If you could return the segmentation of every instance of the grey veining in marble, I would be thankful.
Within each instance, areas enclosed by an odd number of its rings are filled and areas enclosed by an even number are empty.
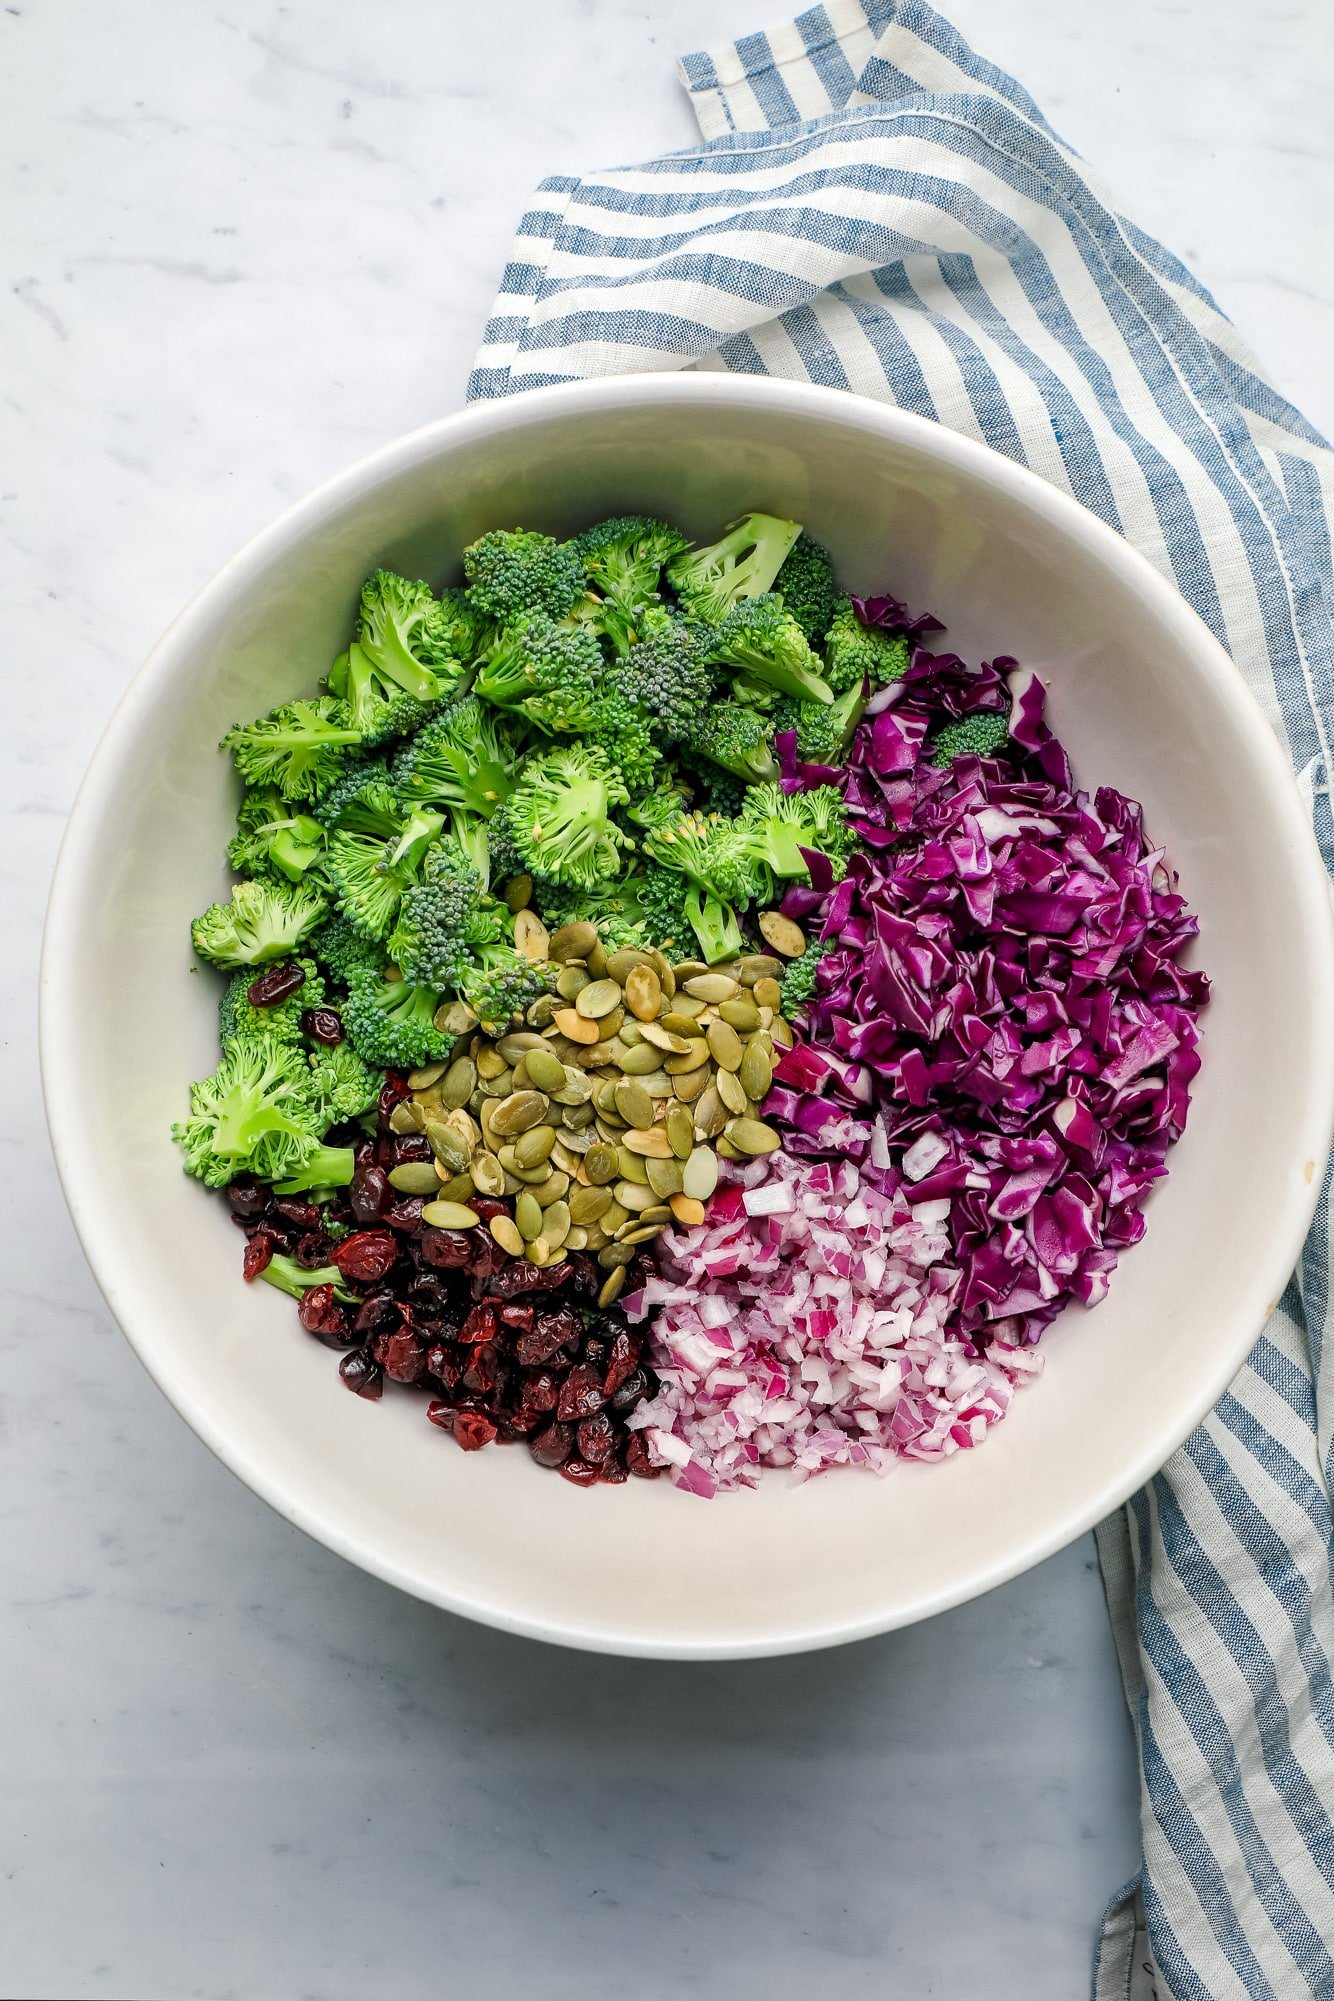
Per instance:
[[[693,125],[671,77],[675,52],[759,26],[751,0],[382,2],[379,6],[19,0],[0,11],[5,286],[0,289],[0,507],[5,649],[1,869],[10,948],[1,958],[5,1292],[0,1321],[0,1992],[6,1996],[351,2001],[367,1996],[632,1997],[978,1996],[1033,2001],[1083,1994],[1098,1909],[1136,1860],[1132,1756],[1089,1543],[933,1625],[826,1656],[716,1667],[659,1666],[562,1654],[474,1628],[405,1600],[304,1540],[230,1479],[160,1400],[110,1322],[74,1243],[45,1153],[34,1063],[33,981],[44,886],[78,775],[123,684],[174,609],[246,534],[314,482],[385,438],[456,406],[517,216],[539,176],[690,142]],[[1334,422],[1326,359],[1334,343],[1334,151],[1327,136],[1334,53],[1322,0],[1301,0],[1264,22],[1241,0],[1134,0],[1102,12],[1050,0],[958,0],[958,23],[1023,79],[1063,133],[1102,167],[1135,215],[1191,261],[1315,422]]]

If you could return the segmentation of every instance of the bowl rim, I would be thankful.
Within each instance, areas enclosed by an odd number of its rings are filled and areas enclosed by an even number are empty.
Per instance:
[[[273,517],[223,562],[182,607],[129,680],[102,732],[73,801],[53,872],[42,941],[39,981],[39,1056],[46,1119],[59,1179],[80,1246],[112,1316],[156,1385],[214,1455],[283,1518],[360,1568],[411,1595],[500,1630],[595,1652],[650,1658],[713,1660],[799,1653],[867,1638],[934,1615],[1005,1583],[1082,1535],[1154,1475],[1218,1400],[1260,1334],[1259,1320],[1241,1348],[1227,1344],[1165,1433],[1160,1429],[1107,1486],[1078,1509],[947,1587],[885,1612],[729,1642],[625,1634],[535,1619],[498,1601],[447,1588],[368,1541],[325,1523],[277,1471],[230,1438],[228,1427],[176,1380],[171,1350],[136,1306],[134,1268],[120,1252],[94,1166],[68,1138],[77,1131],[79,1020],[70,969],[79,954],[81,908],[98,865],[98,830],[114,802],[122,756],[214,607],[254,565],[271,563],[363,491],[434,457],[444,445],[497,435],[544,418],[625,406],[649,408],[751,402],[757,409],[816,418],[914,447],[1013,495],[1017,503],[1078,541],[1138,592],[1215,679],[1222,703],[1257,735],[1280,829],[1285,818],[1291,886],[1302,905],[1317,1019],[1334,1014],[1334,922],[1329,881],[1289,764],[1261,708],[1228,654],[1171,584],[1115,530],[1046,480],[984,444],[918,415],[841,390],[770,377],[684,372],[609,377],[549,386],[470,406],[391,440],[326,479]],[[1256,1297],[1277,1302],[1296,1263],[1316,1207],[1334,1128],[1334,1037],[1317,1038],[1298,1147],[1318,1164],[1305,1193],[1291,1203],[1287,1228],[1256,1254]]]

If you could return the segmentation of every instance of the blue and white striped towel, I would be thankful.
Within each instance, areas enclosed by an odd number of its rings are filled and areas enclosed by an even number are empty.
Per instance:
[[[1327,788],[1334,662],[1330,448],[1274,390],[1213,302],[1176,259],[1119,213],[1099,178],[1060,141],[1018,83],[978,56],[921,0],[831,0],[787,25],[680,64],[707,143],[633,168],[545,182],[523,222],[469,390],[474,399],[592,375],[690,367],[794,376],[889,401],[979,438],[1043,475],[1112,524],[1173,580],[1230,652],[1304,778],[1327,865],[1334,866],[1334,833]],[[1141,1763],[1144,1868],[1107,1910],[1093,1976],[1096,2001],[1157,1991],[1185,2001],[1334,1996],[1334,1593],[1331,1588],[1331,1427],[1334,1423],[1334,1342],[1327,1347],[1329,1177],[1300,1268],[1231,1390],[1159,1476],[1098,1532],[1102,1566]]]

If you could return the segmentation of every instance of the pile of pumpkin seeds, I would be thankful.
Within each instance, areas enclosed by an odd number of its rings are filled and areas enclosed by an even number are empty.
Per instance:
[[[607,1274],[599,1299],[604,1306],[617,1296],[632,1257],[673,1221],[687,1227],[701,1223],[723,1159],[752,1158],[778,1149],[781,1136],[758,1116],[771,1084],[775,1049],[792,1046],[792,1030],[779,1012],[781,960],[762,953],[711,966],[691,960],[672,963],[657,950],[626,949],[605,953],[592,922],[569,923],[547,936],[541,925],[525,948],[558,966],[553,988],[530,1005],[523,1024],[492,1038],[455,1002],[442,1011],[441,1027],[461,1034],[452,1059],[411,1073],[411,1093],[390,1118],[395,1131],[425,1133],[434,1162],[399,1166],[388,1177],[401,1192],[430,1194],[423,1220],[441,1228],[470,1228],[481,1222],[470,1202],[475,1195],[512,1198],[513,1212],[490,1219],[490,1234],[505,1252],[546,1267],[576,1249],[594,1252]]]

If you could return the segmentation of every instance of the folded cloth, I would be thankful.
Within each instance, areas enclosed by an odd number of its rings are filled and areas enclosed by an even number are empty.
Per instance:
[[[1025,92],[919,0],[831,0],[784,27],[681,62],[707,144],[630,168],[544,182],[521,228],[469,390],[474,399],[592,375],[688,367],[794,376],[889,401],[979,438],[1048,478],[1125,535],[1179,588],[1230,653],[1300,772],[1327,864],[1334,865],[1328,782],[1334,651],[1329,515],[1334,454],[1273,388],[1214,302],[1175,258],[1118,212],[1101,180],[1057,137]],[[1334,1343],[1328,1344],[1329,1174],[1300,1268],[1228,1393],[1157,1478],[1099,1530],[1099,1551],[1142,1772],[1143,1869],[1108,1907],[1094,1970],[1096,1998],[1156,1992],[1184,2001],[1334,1995],[1334,1635],[1330,1495]]]

